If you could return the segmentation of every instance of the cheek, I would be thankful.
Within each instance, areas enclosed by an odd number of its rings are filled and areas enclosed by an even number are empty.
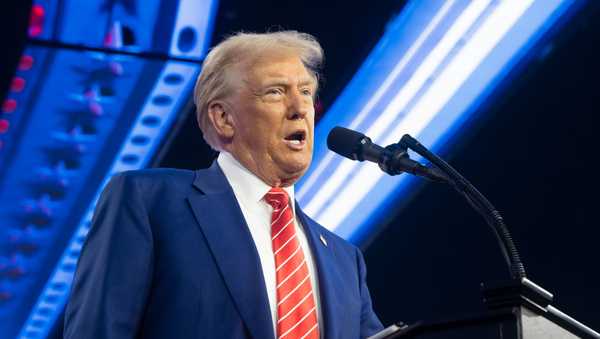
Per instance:
[[[276,126],[269,124],[261,124],[256,126],[254,130],[254,139],[256,140],[257,146],[261,146],[266,147],[271,149],[275,149],[282,146],[282,143],[277,132]]]
[[[246,114],[255,116],[249,116],[239,120],[237,127],[244,139],[251,141],[254,143],[260,143],[264,140],[269,138],[269,129],[266,122],[261,119],[257,117],[255,112],[247,112]]]

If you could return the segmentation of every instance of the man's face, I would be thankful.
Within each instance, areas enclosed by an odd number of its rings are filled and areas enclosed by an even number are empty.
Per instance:
[[[273,186],[286,186],[292,184],[301,177],[308,168],[312,159],[314,119],[314,105],[313,100],[317,86],[316,80],[306,69],[298,56],[282,55],[271,55],[259,59],[250,65],[240,68],[238,82],[234,93],[227,101],[231,108],[234,130],[230,152],[245,166],[264,181]]]

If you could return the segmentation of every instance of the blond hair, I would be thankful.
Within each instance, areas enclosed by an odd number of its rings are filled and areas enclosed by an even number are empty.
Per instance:
[[[227,38],[212,49],[205,58],[194,88],[194,102],[196,106],[196,116],[198,125],[202,131],[205,140],[214,150],[221,150],[220,141],[208,116],[208,107],[211,102],[223,98],[232,91],[232,86],[228,81],[227,73],[235,66],[248,61],[253,61],[266,54],[274,52],[287,52],[298,56],[306,68],[318,82],[319,72],[323,62],[323,51],[320,45],[312,35],[295,31],[279,31],[266,33],[237,33]]]

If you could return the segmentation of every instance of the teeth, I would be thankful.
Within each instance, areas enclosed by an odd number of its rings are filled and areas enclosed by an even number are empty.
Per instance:
[[[298,140],[290,140],[290,143],[299,145],[301,142]]]

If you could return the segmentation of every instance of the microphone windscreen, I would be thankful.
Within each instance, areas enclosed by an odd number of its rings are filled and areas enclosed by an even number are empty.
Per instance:
[[[329,133],[327,139],[327,145],[330,150],[343,156],[353,160],[357,160],[357,152],[361,144],[361,140],[367,137],[363,134],[343,127],[335,126]]]

